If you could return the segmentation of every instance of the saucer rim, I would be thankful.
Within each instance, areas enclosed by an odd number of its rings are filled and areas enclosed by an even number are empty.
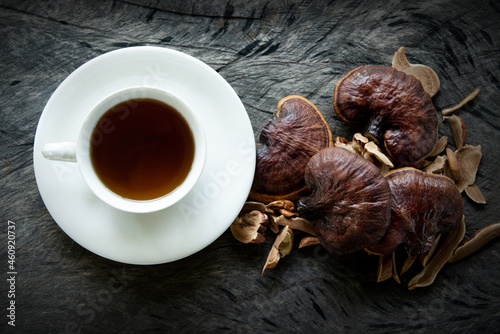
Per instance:
[[[166,263],[178,260],[193,254],[208,246],[227,230],[246,200],[252,184],[256,158],[254,134],[250,120],[243,104],[234,90],[222,76],[209,66],[200,60],[183,52],[163,47],[149,46],[135,46],[111,51],[89,60],[75,70],[63,80],[53,93],[44,108],[38,123],[35,135],[33,158],[35,177],[38,188],[44,204],[58,226],[72,239],[86,249],[102,257],[115,261],[124,263],[145,265]],[[238,191],[241,196],[232,196],[233,200],[237,197],[231,213],[232,219],[219,223],[216,229],[211,229],[212,233],[206,236],[202,243],[195,246],[191,245],[189,250],[180,255],[172,256],[165,254],[160,261],[156,255],[150,260],[145,258],[140,260],[134,259],[129,259],[104,252],[100,249],[96,249],[89,242],[83,241],[68,228],[70,224],[60,221],[64,219],[57,212],[58,208],[47,202],[47,196],[46,185],[42,181],[44,177],[41,165],[45,162],[41,155],[42,139],[45,123],[49,122],[48,118],[62,92],[71,88],[72,81],[77,75],[81,75],[90,70],[95,63],[101,60],[125,55],[129,53],[139,53],[145,54],[162,53],[166,56],[181,57],[188,60],[191,64],[202,67],[207,75],[211,76],[211,80],[217,80],[219,85],[225,88],[225,92],[233,99],[236,104],[230,112],[239,112],[239,118],[245,126],[240,126],[239,132],[244,134],[239,139],[253,145],[250,154],[246,158],[249,162],[240,178]],[[160,215],[166,210],[162,210],[152,214]],[[133,213],[119,212],[126,215],[136,215]],[[200,178],[196,184],[204,182]],[[110,206],[108,209],[116,210]],[[138,215],[151,215],[148,213]],[[207,146],[211,145],[207,140]],[[228,159],[233,156],[227,155]],[[110,81],[115,79],[109,77]],[[62,187],[72,187],[65,185]],[[59,206],[64,205],[60,202]],[[174,207],[180,204],[176,203]]]

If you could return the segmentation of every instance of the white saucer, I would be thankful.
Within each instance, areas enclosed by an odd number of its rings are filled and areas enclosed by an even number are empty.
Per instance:
[[[183,53],[165,48],[144,46],[121,49],[104,54],[82,65],[63,81],[50,98],[41,116],[37,129],[34,146],[34,167],[37,184],[45,205],[56,222],[72,239],[87,249],[108,259],[131,264],[160,264],[184,258],[206,247],[222,234],[233,221],[247,198],[253,179],[255,164],[255,141],[252,127],[244,106],[230,85],[215,71],[204,63]],[[151,214],[130,214],[115,209],[100,201],[90,190],[84,182],[75,163],[46,160],[42,157],[41,150],[44,144],[52,142],[76,141],[80,127],[86,114],[95,103],[113,91],[137,85],[151,86],[167,89],[178,95],[196,111],[198,117],[205,126],[207,145],[207,159],[202,175],[193,190],[175,206]]]

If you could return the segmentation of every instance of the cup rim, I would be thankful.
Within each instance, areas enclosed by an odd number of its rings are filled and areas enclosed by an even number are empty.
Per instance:
[[[206,157],[206,138],[199,119],[194,111],[184,100],[168,91],[154,87],[140,86],[135,86],[116,91],[97,102],[85,118],[77,140],[76,159],[81,174],[85,182],[96,196],[109,205],[122,211],[133,213],[149,213],[165,209],[177,203],[188,194],[198,181],[204,168]],[[170,192],[160,197],[146,200],[137,200],[126,198],[115,193],[105,186],[95,172],[90,156],[90,137],[97,123],[104,113],[117,104],[130,100],[140,98],[150,98],[169,105],[176,109],[187,122],[194,137],[195,151],[191,169],[183,182],[176,188]]]

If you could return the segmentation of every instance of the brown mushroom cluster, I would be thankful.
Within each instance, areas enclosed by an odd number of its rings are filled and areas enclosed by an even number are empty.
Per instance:
[[[378,282],[392,277],[400,283],[400,276],[418,259],[423,270],[408,282],[409,289],[430,285],[439,271],[446,263],[456,261],[472,253],[500,234],[500,223],[483,228],[459,246],[465,234],[465,224],[462,191],[477,203],[487,203],[475,182],[482,147],[465,144],[465,125],[462,119],[452,113],[477,96],[477,90],[456,106],[442,111],[451,128],[455,147],[454,151],[448,147],[448,137],[437,137],[439,121],[431,98],[439,91],[440,82],[434,71],[427,66],[409,64],[403,47],[393,56],[392,67],[375,65],[362,66],[351,71],[337,82],[334,89],[334,109],[337,117],[348,123],[365,123],[364,134],[356,133],[350,141],[337,136],[334,141],[328,124],[322,114],[311,101],[296,95],[287,96],[279,101],[276,114],[263,129],[257,147],[257,166],[249,200],[231,226],[231,230],[236,239],[244,243],[264,244],[266,231],[272,231],[276,236],[262,271],[275,267],[280,259],[290,254],[296,239],[299,247],[321,245],[330,252],[341,255],[362,251],[379,256]],[[396,263],[396,252],[402,252],[407,258],[401,266]]]
[[[375,139],[379,143],[384,146],[387,152],[392,159],[407,165],[420,166],[422,162],[432,151],[437,141],[438,117],[430,96],[424,89],[420,81],[413,76],[397,70],[393,67],[374,65],[367,65],[351,71],[336,83],[334,95],[334,109],[337,115],[342,121],[352,124],[361,123],[365,125],[365,135]]]

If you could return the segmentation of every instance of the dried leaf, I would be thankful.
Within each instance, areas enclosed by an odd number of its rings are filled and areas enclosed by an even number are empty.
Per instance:
[[[487,226],[479,230],[475,233],[470,238],[457,248],[448,262],[455,262],[473,253],[481,248],[494,239],[500,236],[500,223],[496,223]]]
[[[275,214],[274,211],[271,213],[267,213],[268,218],[268,222],[267,225],[272,232],[276,234],[280,233],[279,232],[279,225],[275,222],[278,215]]]
[[[374,142],[370,141],[365,146],[366,151],[372,156],[374,156],[377,160],[390,168],[394,168],[394,166],[390,159],[384,154],[382,152],[379,148]]]
[[[459,181],[460,179],[461,181],[461,175],[460,166],[456,155],[451,149],[447,148],[446,149],[446,154],[448,162],[448,165],[455,180]]]
[[[313,236],[316,236],[313,223],[310,222],[303,218],[299,217],[286,217],[282,215],[275,219],[275,223],[282,226],[287,226],[287,225],[293,230],[299,230],[307,233]]]
[[[394,251],[392,254],[392,276],[399,285],[401,282],[397,271],[395,253]]]
[[[457,187],[459,190],[461,192],[471,185],[475,183],[476,175],[480,161],[482,156],[481,149],[481,145],[474,146],[466,145],[456,151],[456,157],[459,165],[460,175],[457,179]]]
[[[348,150],[353,153],[358,154],[358,151],[353,147],[352,143],[346,140],[345,138],[337,136],[335,140],[334,147],[340,147]]]
[[[412,75],[418,79],[422,84],[425,91],[432,97],[439,91],[440,87],[440,82],[438,77],[436,73],[429,67],[424,65],[416,64],[410,64],[407,59],[405,53],[405,48],[401,47],[394,55],[392,61],[392,67],[407,74]]]
[[[274,242],[266,260],[264,267],[262,271],[262,276],[266,269],[274,268],[278,264],[279,260],[287,255],[291,252],[293,244],[293,234],[289,227],[285,226],[280,232],[277,236]]]
[[[292,201],[288,200],[276,200],[278,201],[274,201],[267,204],[266,207],[268,207],[275,210],[284,209],[290,211],[294,211],[294,204]]]
[[[264,203],[253,201],[246,201],[241,210],[241,213],[246,213],[250,212],[254,210],[257,210],[263,213],[266,211],[266,206]]]
[[[393,258],[392,256],[388,256],[380,255],[379,258],[379,262],[377,276],[377,282],[382,282],[392,277],[393,271]]]
[[[405,261],[401,270],[401,271],[400,275],[404,274],[413,264],[416,259],[417,256],[408,256],[405,260]]]
[[[437,238],[436,238],[432,247],[425,255],[422,261],[422,265],[425,267],[430,259],[434,253],[439,243],[440,237],[441,239],[441,234],[439,234]]]
[[[304,247],[320,245],[320,242],[318,238],[314,236],[305,236],[300,240],[298,248],[300,248],[299,249]]]
[[[366,137],[359,133],[353,135],[352,146],[355,151],[355,153],[372,162],[380,169],[381,169],[383,173],[394,167],[392,162],[380,149],[375,142],[370,140]]]
[[[456,248],[463,238],[465,233],[465,219],[463,217],[460,225],[456,228],[445,235],[440,242],[440,246],[436,249],[435,253],[421,272],[411,279],[408,285],[410,290],[420,287],[428,286],[434,282],[435,278],[443,266],[448,262]]]
[[[465,188],[465,191],[468,197],[475,202],[481,204],[486,204],[486,200],[484,196],[475,182],[474,184],[470,185]]]
[[[278,212],[283,215],[287,217],[291,217],[299,215],[298,214],[294,208],[294,204],[292,201],[288,200],[278,200],[267,204],[266,207],[273,210]]]
[[[250,212],[237,217],[231,225],[230,229],[234,237],[239,241],[243,243],[262,243],[265,241],[265,237],[261,234],[265,231],[265,225],[267,222],[267,216],[258,210],[254,210]]]
[[[439,154],[446,148],[448,139],[446,136],[442,136],[436,143],[434,148],[430,155],[429,156],[431,157],[436,156]]]
[[[458,149],[462,148],[463,145],[465,141],[466,133],[466,129],[464,121],[459,117],[455,115],[451,115],[453,116],[444,116],[443,119],[444,120],[448,121],[449,124],[451,129],[455,144],[456,148]]]
[[[475,91],[470,94],[461,102],[457,105],[453,107],[442,110],[442,115],[448,115],[460,108],[467,103],[476,97],[480,91],[480,89],[476,89]]]
[[[423,170],[428,173],[439,174],[443,175],[445,167],[446,166],[448,161],[447,156],[443,155],[444,156],[437,156],[434,161],[430,165],[426,166]]]

